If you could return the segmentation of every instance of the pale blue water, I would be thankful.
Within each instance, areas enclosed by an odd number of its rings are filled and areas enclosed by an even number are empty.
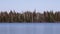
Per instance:
[[[60,34],[60,23],[0,23],[0,34]]]

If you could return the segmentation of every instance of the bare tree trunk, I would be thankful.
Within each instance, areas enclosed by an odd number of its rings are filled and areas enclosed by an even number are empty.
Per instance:
[[[24,22],[26,22],[25,19],[25,14],[23,14],[24,16]]]
[[[33,12],[32,14],[32,23],[33,21]]]

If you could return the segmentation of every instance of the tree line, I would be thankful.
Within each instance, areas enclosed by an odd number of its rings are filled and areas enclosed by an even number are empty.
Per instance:
[[[39,23],[50,22],[50,23],[54,22],[52,23],[56,22],[60,22],[60,12],[58,11],[54,13],[53,11],[45,11],[42,13],[36,12],[36,10],[32,11],[34,12],[28,11],[21,13],[14,11],[10,10],[9,14],[7,11],[1,12],[0,13],[0,23],[4,22],[5,24],[5,22],[8,23],[16,23],[14,22],[18,23],[16,22],[23,23],[21,22],[26,23],[36,23],[34,22]]]

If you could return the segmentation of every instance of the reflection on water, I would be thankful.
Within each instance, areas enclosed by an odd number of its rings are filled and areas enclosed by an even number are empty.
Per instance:
[[[60,23],[56,24],[58,23],[0,23],[0,34],[60,34]]]

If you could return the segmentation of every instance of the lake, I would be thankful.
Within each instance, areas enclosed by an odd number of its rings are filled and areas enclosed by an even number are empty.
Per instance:
[[[60,34],[60,23],[0,23],[0,34]]]

